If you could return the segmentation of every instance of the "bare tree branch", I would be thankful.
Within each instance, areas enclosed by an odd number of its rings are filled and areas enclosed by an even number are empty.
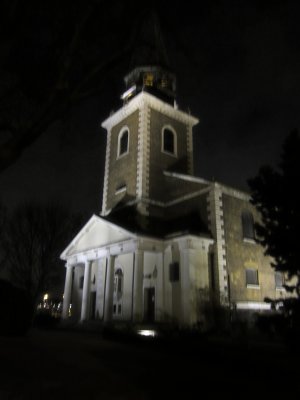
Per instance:
[[[100,92],[102,86],[111,72],[128,56],[135,43],[142,20],[140,19],[130,25],[127,33],[129,40],[118,32],[114,33],[114,46],[109,47],[101,34],[109,28],[113,31],[113,21],[106,20],[107,10],[111,10],[109,16],[115,16],[114,5],[123,3],[117,1],[110,4],[104,2],[94,1],[87,4],[83,2],[74,15],[71,23],[72,27],[64,28],[62,19],[59,34],[63,37],[64,41],[58,42],[61,48],[57,49],[56,43],[51,35],[51,47],[45,49],[47,57],[51,56],[50,49],[58,50],[58,55],[53,54],[49,72],[51,79],[42,81],[42,88],[28,85],[31,79],[35,79],[34,73],[28,70],[29,78],[26,69],[19,68],[19,78],[15,79],[13,88],[2,90],[1,94],[0,120],[3,124],[0,128],[11,132],[10,139],[0,142],[0,172],[12,165],[21,155],[25,149],[38,139],[49,126],[58,119],[63,117],[70,107],[74,106],[88,97]],[[96,31],[99,30],[99,37],[92,45],[90,39],[96,40],[94,34],[87,31],[92,23],[96,24]],[[94,7],[102,3],[102,20],[96,20],[94,13]],[[16,12],[20,3],[16,3],[13,15],[17,23]],[[96,48],[96,57],[90,56]],[[45,73],[49,66],[45,63]],[[85,50],[90,47],[92,53]],[[88,56],[82,58],[82,52]],[[120,15],[118,23],[122,20]]]

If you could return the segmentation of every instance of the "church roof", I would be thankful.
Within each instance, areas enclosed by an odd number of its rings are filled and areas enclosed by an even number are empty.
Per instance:
[[[122,226],[113,223],[103,218],[96,215],[92,215],[92,216],[73,239],[60,256],[61,259],[65,260],[69,257],[75,255],[79,253],[85,252],[105,246],[110,245],[116,242],[123,241],[131,239],[135,237],[135,235],[127,230],[122,228]]]
[[[207,226],[196,211],[192,211],[187,214],[167,219],[168,218],[157,218],[159,217],[141,215],[138,211],[135,205],[128,205],[114,210],[107,216],[103,218],[121,227],[126,230],[138,235],[147,235],[163,239],[171,236],[175,236],[189,233],[194,235],[201,236],[212,237]]]

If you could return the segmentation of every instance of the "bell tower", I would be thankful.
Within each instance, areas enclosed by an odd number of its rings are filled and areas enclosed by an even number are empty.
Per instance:
[[[107,131],[107,139],[102,209],[102,216],[107,215],[113,210],[122,205],[136,205],[139,214],[147,215],[152,212],[153,206],[160,206],[166,201],[165,172],[169,171],[193,175],[193,150],[192,129],[194,125],[198,123],[198,119],[178,109],[176,101],[176,75],[171,71],[156,20],[155,18],[151,24],[144,29],[148,30],[146,37],[148,38],[152,27],[152,44],[145,40],[138,46],[132,61],[133,68],[125,77],[125,90],[121,97],[124,105],[101,124]]]

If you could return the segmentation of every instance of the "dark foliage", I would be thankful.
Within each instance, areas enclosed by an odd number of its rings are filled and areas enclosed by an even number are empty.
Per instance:
[[[0,335],[22,335],[26,333],[29,328],[31,324],[33,312],[33,308],[31,300],[27,293],[23,290],[14,286],[9,282],[4,280],[0,280],[0,302],[1,306],[0,321]]]
[[[145,7],[136,7],[135,1],[118,1],[104,2],[97,0],[60,1],[54,0],[37,1],[31,0],[26,2],[5,0],[0,3],[0,45],[1,49],[0,64],[0,171],[6,168],[18,159],[26,147],[30,146],[52,123],[63,118],[70,109],[85,99],[100,93],[104,88],[108,89],[107,82],[113,86],[114,75],[120,68],[124,69],[129,63],[129,56],[135,43],[142,19],[138,17]],[[127,16],[131,13],[136,17],[129,22]]]
[[[283,303],[283,316],[278,320],[274,317],[260,321],[260,325],[268,326],[269,330],[276,328],[277,331],[294,332],[300,332],[300,266],[299,262],[300,256],[299,236],[300,216],[300,194],[298,187],[300,180],[300,140],[298,131],[294,130],[287,137],[283,144],[281,158],[277,170],[269,166],[262,166],[257,176],[248,181],[251,191],[251,200],[261,214],[261,223],[256,223],[256,229],[258,240],[265,249],[265,253],[273,258],[272,267],[277,271],[284,273],[287,278],[284,286],[288,292],[296,293],[298,297],[283,300],[265,299],[274,306]]]
[[[251,201],[256,207],[260,213],[262,218],[261,223],[256,224],[256,230],[259,242],[265,247],[265,253],[273,258],[273,266],[276,271],[280,271],[286,273],[289,278],[296,278],[296,284],[286,287],[291,290],[296,290],[299,297],[300,293],[300,266],[299,262],[300,256],[299,236],[300,216],[300,193],[298,189],[298,185],[300,181],[300,140],[298,132],[295,130],[288,135],[283,145],[280,163],[278,169],[275,169],[270,166],[262,166],[257,176],[248,181],[251,191]]]
[[[39,204],[29,203],[18,206],[12,213],[7,222],[6,229],[2,238],[2,244],[5,254],[5,266],[9,272],[12,281],[17,286],[23,289],[30,298],[34,306],[42,293],[50,290],[56,287],[61,287],[64,277],[64,269],[59,257],[61,253],[82,224],[82,218],[78,215],[72,215],[63,205],[55,204],[41,205]]]
[[[38,328],[45,329],[50,329],[57,328],[59,324],[60,320],[59,318],[53,316],[48,312],[41,312],[36,314],[33,321],[33,325]]]
[[[0,203],[0,269],[2,268],[4,264],[5,256],[3,246],[3,233],[5,230],[6,221],[7,217],[7,213],[5,207],[3,206],[1,202]]]

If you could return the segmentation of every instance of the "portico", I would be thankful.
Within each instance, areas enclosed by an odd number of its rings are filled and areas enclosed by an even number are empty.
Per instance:
[[[112,321],[155,322],[170,320],[177,320],[183,323],[190,323],[192,297],[189,284],[191,271],[191,266],[185,262],[190,260],[191,254],[200,251],[197,257],[204,262],[203,270],[208,270],[207,264],[209,247],[212,239],[182,237],[178,239],[163,240],[154,238],[135,235],[94,215],[64,252],[61,257],[66,260],[66,274],[63,309],[63,319],[73,318],[82,322],[92,319],[102,320],[105,324]],[[88,249],[84,244],[90,241],[85,235],[93,235],[94,241],[99,232],[99,241],[95,247]],[[178,276],[174,281],[170,280],[170,267],[177,264],[181,266]],[[114,230],[120,241],[101,243],[105,236],[107,240]],[[204,276],[199,283],[208,289],[208,276]],[[183,295],[185,291],[189,291],[189,296]],[[201,252],[205,253],[204,257],[199,257]]]

